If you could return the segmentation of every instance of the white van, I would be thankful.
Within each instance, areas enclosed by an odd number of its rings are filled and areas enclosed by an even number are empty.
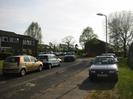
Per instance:
[[[50,69],[54,66],[60,66],[60,62],[57,57],[53,54],[39,54],[38,57],[39,60],[43,62],[43,65],[48,67]]]

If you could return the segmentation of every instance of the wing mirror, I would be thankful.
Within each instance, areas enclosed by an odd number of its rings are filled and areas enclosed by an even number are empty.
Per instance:
[[[94,64],[94,60],[93,58],[90,62],[90,65]]]

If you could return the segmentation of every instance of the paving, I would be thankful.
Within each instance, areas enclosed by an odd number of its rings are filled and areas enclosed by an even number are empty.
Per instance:
[[[79,59],[74,62],[62,63],[62,66],[53,68],[50,70],[45,70],[41,72],[35,72],[27,74],[25,77],[21,77],[11,76],[10,75],[6,77],[0,76],[0,96],[1,94],[0,99],[41,99],[39,98],[46,99],[59,99],[66,98],[64,97],[72,92],[70,91],[73,91],[78,88],[78,86],[83,79],[81,79],[82,77],[81,75],[80,79],[75,75],[78,75],[83,71],[86,69],[88,70],[89,64],[89,59]],[[56,91],[54,90],[52,89],[56,89]],[[87,74],[86,77],[88,74],[87,72]]]

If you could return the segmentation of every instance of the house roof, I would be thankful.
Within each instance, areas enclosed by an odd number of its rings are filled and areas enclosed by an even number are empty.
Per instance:
[[[0,31],[0,36],[10,36],[22,38],[29,39],[30,39],[34,40],[32,39],[37,40],[29,36],[25,35],[17,34],[14,32],[7,31],[1,30]]]
[[[0,30],[0,37],[1,35],[4,36],[2,35],[7,36],[17,36],[17,34],[13,32],[6,31]]]

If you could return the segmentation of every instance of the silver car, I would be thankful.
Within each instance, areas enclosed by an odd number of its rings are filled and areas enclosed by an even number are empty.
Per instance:
[[[89,69],[89,76],[90,80],[95,80],[97,78],[102,78],[100,77],[105,78],[110,78],[116,81],[118,80],[118,67],[115,60],[113,56],[97,56],[94,60],[90,68]]]
[[[48,67],[50,69],[54,66],[60,66],[61,64],[59,60],[59,58],[58,58],[53,54],[39,54],[38,57],[38,59],[42,61],[44,66]]]

